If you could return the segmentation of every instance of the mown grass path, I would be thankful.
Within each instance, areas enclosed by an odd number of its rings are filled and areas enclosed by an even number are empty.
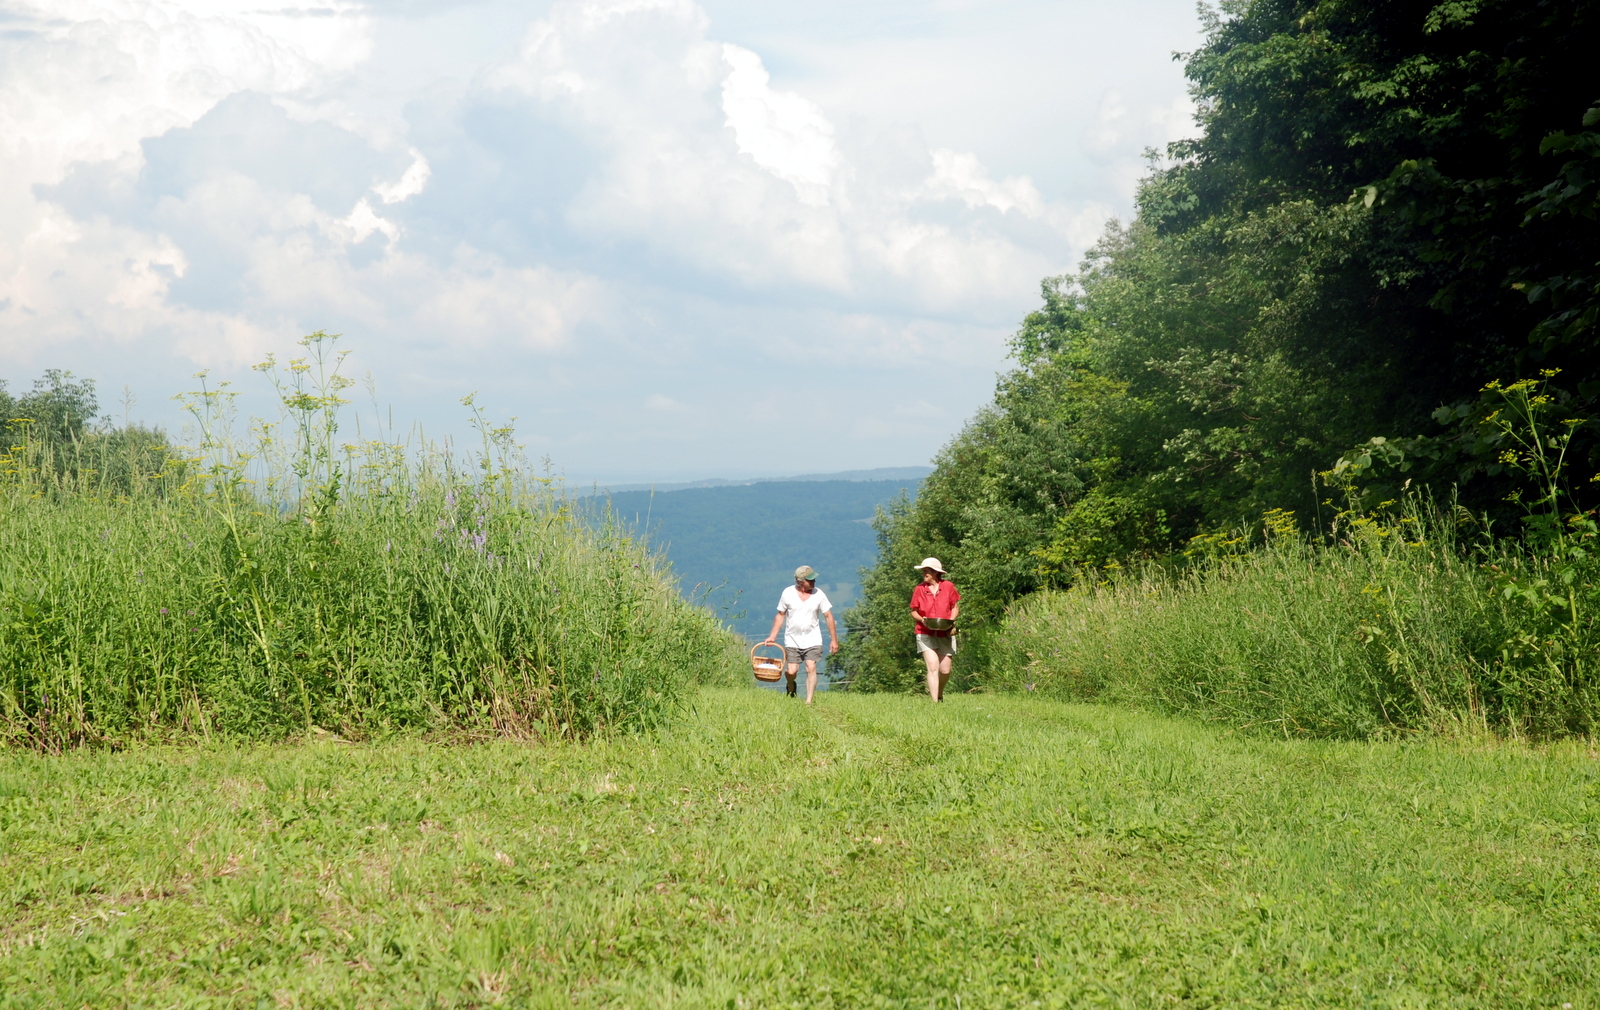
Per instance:
[[[1125,711],[1005,697],[960,697],[939,708],[907,697],[823,695],[813,710],[765,691],[704,692],[691,719],[659,737],[582,746],[343,744],[0,757],[0,1006],[935,1006],[1595,1006],[1600,966],[1600,761],[1577,744],[1537,751],[1509,745],[1300,743],[1251,740]]]

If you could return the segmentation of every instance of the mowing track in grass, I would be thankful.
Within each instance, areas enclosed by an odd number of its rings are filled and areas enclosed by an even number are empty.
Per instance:
[[[1575,743],[1538,751],[1496,743],[1353,744],[1257,741],[1121,710],[1005,697],[959,697],[938,708],[906,697],[825,695],[812,711],[770,692],[705,691],[688,721],[655,737],[558,746],[307,743],[303,745],[0,756],[0,1007],[767,1006],[1596,1006],[1600,789],[1594,757]]]

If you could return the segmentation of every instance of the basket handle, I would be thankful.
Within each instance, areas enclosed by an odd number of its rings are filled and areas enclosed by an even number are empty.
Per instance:
[[[750,657],[754,660],[756,650],[762,648],[771,648],[778,649],[780,653],[779,659],[788,657],[784,647],[776,644],[769,645],[764,642],[758,642],[750,650]]]

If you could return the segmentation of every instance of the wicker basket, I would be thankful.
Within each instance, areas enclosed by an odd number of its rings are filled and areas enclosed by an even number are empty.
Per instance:
[[[786,655],[781,646],[759,643],[751,649],[750,657],[754,675],[757,680],[769,683],[773,683],[779,681],[783,675]],[[780,653],[777,657],[756,655],[756,649],[769,648],[778,649]]]

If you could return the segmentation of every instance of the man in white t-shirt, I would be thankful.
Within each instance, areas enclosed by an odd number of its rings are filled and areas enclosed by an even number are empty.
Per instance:
[[[817,663],[821,657],[821,619],[825,617],[831,639],[829,654],[837,653],[840,648],[831,604],[825,594],[815,587],[817,574],[809,565],[803,565],[795,571],[795,583],[781,594],[773,624],[765,645],[775,645],[779,628],[784,626],[787,667],[787,692],[790,697],[796,696],[797,688],[796,679],[800,662],[804,662],[807,672],[806,704],[812,703],[817,681]]]

